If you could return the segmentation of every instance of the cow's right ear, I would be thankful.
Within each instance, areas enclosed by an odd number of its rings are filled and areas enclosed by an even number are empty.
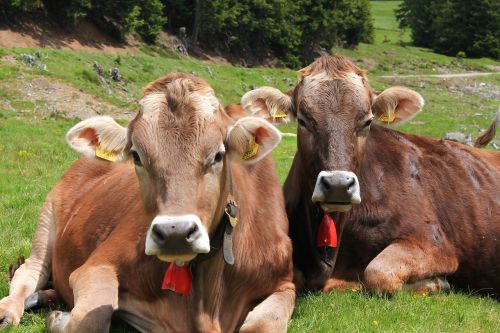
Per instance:
[[[293,105],[292,98],[288,95],[275,88],[269,87],[261,87],[248,92],[241,98],[241,105],[248,115],[266,118],[272,117],[273,118],[291,118],[293,115]]]
[[[97,116],[82,121],[69,130],[66,135],[66,140],[71,148],[87,157],[92,159],[97,158],[114,162],[124,160],[126,156],[125,150],[127,145],[127,128],[122,126],[117,123],[110,116]]]

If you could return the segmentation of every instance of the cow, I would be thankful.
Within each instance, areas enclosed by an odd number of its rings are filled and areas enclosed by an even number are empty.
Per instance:
[[[403,289],[430,292],[448,289],[450,281],[458,288],[472,288],[494,294],[500,291],[500,158],[500,152],[482,150],[451,142],[404,133],[380,125],[396,125],[408,120],[422,110],[425,101],[419,93],[403,87],[391,87],[379,93],[370,87],[366,73],[344,56],[322,56],[301,71],[298,83],[288,95],[272,87],[261,87],[242,96],[242,107],[253,112],[271,112],[279,106],[298,120],[297,151],[284,186],[285,203],[290,225],[297,289],[324,290],[364,287],[375,294],[391,295]]]
[[[142,332],[285,332],[294,307],[295,295],[290,238],[283,197],[270,152],[280,141],[280,132],[265,120],[250,116],[234,121],[221,106],[211,87],[199,77],[181,73],[172,73],[149,84],[145,89],[135,117],[125,128],[106,115],[83,120],[68,131],[66,138],[70,146],[85,156],[73,164],[48,195],[41,211],[29,258],[14,274],[8,296],[0,301],[0,322],[4,325],[18,325],[25,301],[32,304],[31,294],[42,288],[51,274],[56,294],[71,308],[70,312],[53,311],[46,320],[49,332],[108,332],[114,313]]]

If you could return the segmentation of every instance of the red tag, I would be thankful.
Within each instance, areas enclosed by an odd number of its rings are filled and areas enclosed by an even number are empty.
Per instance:
[[[190,270],[188,265],[181,267],[177,266],[175,263],[171,263],[166,271],[162,285],[162,290],[171,290],[179,294],[186,295],[190,293],[191,281],[191,275]]]
[[[333,220],[328,213],[325,213],[320,223],[318,231],[317,236],[316,242],[318,247],[328,246],[333,247],[337,247],[337,235],[335,225]]]

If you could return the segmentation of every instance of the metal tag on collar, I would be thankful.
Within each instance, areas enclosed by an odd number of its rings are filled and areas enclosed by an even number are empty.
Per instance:
[[[232,199],[228,199],[227,206],[226,204],[225,212],[229,218],[230,223],[232,227],[235,227],[238,221],[237,218],[237,206],[236,202]]]
[[[223,254],[225,262],[230,265],[233,265],[235,261],[233,251],[233,245],[232,238],[233,228],[230,224],[226,224],[224,235],[223,248]]]

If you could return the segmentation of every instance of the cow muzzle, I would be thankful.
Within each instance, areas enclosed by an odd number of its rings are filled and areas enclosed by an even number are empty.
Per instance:
[[[318,175],[312,197],[312,201],[320,204],[323,210],[327,212],[345,212],[350,210],[353,204],[358,204],[361,202],[360,189],[358,178],[353,172],[347,171],[321,171]]]
[[[148,255],[156,255],[160,260],[171,262],[184,262],[192,260],[200,253],[208,253],[210,250],[210,242],[208,234],[199,217],[195,215],[190,214],[188,215],[175,216],[161,215],[155,217],[147,233],[145,253]]]

